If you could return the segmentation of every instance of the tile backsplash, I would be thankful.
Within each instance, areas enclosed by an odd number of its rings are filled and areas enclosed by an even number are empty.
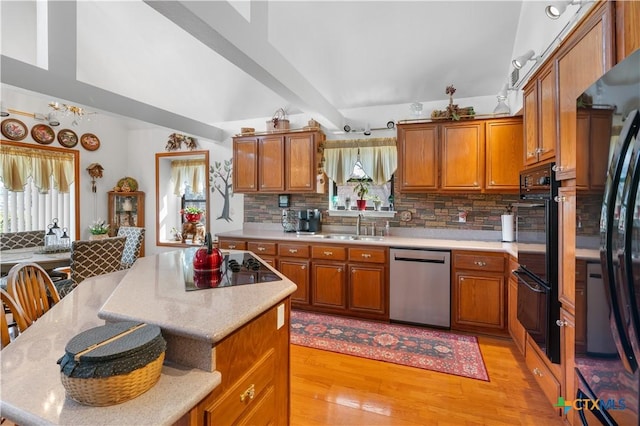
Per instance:
[[[388,220],[391,227],[418,228],[437,228],[442,229],[499,231],[501,227],[501,215],[505,213],[507,205],[518,201],[518,194],[403,194],[395,193],[395,211],[410,211],[413,217],[407,222],[401,222],[398,215],[392,219],[378,218],[381,225]],[[282,209],[278,207],[278,194],[244,194],[244,222],[281,223]],[[351,217],[343,217],[329,216],[326,212],[328,208],[328,196],[324,194],[291,194],[291,209],[295,210],[308,209],[320,209],[323,213],[323,225],[352,225],[355,219]],[[459,216],[460,212],[467,212],[466,223],[459,222]]]

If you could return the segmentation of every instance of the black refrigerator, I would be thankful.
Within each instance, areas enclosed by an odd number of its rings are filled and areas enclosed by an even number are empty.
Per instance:
[[[602,142],[610,145],[606,181],[602,195],[599,220],[599,263],[598,280],[587,289],[585,312],[576,311],[576,323],[586,317],[586,345],[582,341],[580,348],[576,340],[575,365],[577,384],[572,406],[583,425],[639,425],[640,342],[640,133],[640,49],[607,72],[578,99],[578,105],[587,108],[609,108],[613,111],[612,130]],[[588,212],[578,207],[578,214],[588,216]]]

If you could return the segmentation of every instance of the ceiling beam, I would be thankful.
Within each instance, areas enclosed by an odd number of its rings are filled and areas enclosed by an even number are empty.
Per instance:
[[[220,128],[173,113],[97,87],[77,80],[76,74],[77,66],[77,17],[75,1],[63,1],[59,2],[48,2],[48,70],[0,54],[0,70],[1,82],[10,85],[50,96],[54,98],[64,99],[121,116],[138,120],[186,133],[195,136],[218,141],[224,141],[224,132]]]
[[[55,99],[67,99],[74,102],[125,117],[139,120],[215,141],[224,141],[224,135],[222,129],[182,116],[152,106],[76,80],[65,76],[53,73],[41,68],[1,55],[0,73],[2,83],[50,96]]]
[[[228,2],[218,1],[209,2],[197,1],[166,1],[144,0],[147,4],[193,36],[201,42],[219,54],[293,105],[304,111],[323,116],[328,127],[342,128],[345,120],[342,114],[294,67],[268,41],[267,30],[268,2],[260,2],[251,6],[251,22],[247,22]]]

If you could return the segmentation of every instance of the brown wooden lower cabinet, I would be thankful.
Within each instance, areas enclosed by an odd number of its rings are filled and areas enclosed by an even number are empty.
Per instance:
[[[313,262],[312,269],[312,306],[315,307],[325,308],[331,311],[335,310],[343,313],[347,309],[346,294],[346,264],[337,262],[326,263],[322,262]]]
[[[265,424],[288,424],[290,415],[289,406],[289,346],[290,302],[287,298],[227,337],[216,345],[216,370],[221,373],[221,384],[217,387],[184,417],[178,424],[200,425]],[[284,304],[285,325],[278,327],[278,308]]]
[[[562,382],[562,394],[567,400],[571,400],[575,398],[576,392],[574,380],[575,355],[574,342],[576,330],[576,322],[573,314],[561,307],[560,314],[560,321],[558,325],[560,326],[561,354],[561,360],[563,373]],[[573,425],[573,418],[570,414],[565,416],[564,409],[561,414]]]
[[[528,370],[534,377],[548,400],[552,406],[557,403],[559,395],[561,397],[561,387],[558,379],[549,368],[543,359],[545,355],[538,352],[539,350],[536,344],[531,342],[529,336],[527,338],[525,353],[525,359]],[[560,411],[557,407],[558,413],[560,416]]]
[[[521,353],[524,354],[525,349],[526,333],[525,329],[517,318],[518,294],[518,280],[511,272],[518,268],[518,264],[516,258],[510,258],[508,272],[509,277],[508,280],[508,326],[509,332],[516,345]]]
[[[291,296],[292,304],[297,307],[308,305],[310,302],[310,262],[306,260],[290,258],[280,258],[278,262],[278,270],[297,285],[297,289]]]
[[[506,259],[504,253],[453,251],[452,307],[451,328],[455,330],[473,331],[477,332],[504,335],[508,333],[507,324],[507,287],[505,277],[505,267]]]

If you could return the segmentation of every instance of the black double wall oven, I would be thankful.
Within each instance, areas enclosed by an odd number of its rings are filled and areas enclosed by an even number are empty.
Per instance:
[[[556,199],[558,191],[558,186],[553,168],[554,163],[549,163],[523,171],[520,175],[520,200],[516,205],[516,237],[519,268],[512,272],[518,279],[517,317],[530,336],[553,363],[560,363],[560,331],[556,324],[560,315],[560,303],[558,299],[558,209]]]

